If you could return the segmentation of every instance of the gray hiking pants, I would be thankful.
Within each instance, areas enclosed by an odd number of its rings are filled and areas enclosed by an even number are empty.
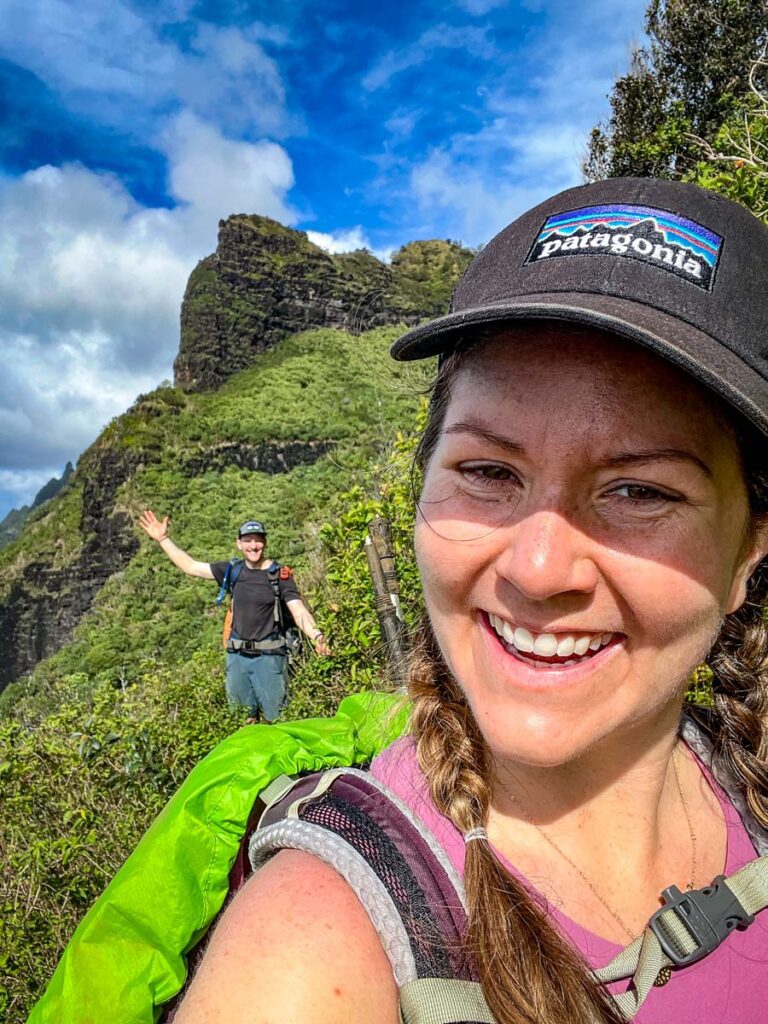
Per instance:
[[[279,715],[286,700],[288,661],[287,656],[279,654],[248,654],[236,652],[228,652],[226,670],[226,693],[229,704],[246,706],[254,717],[260,713],[267,722],[274,721]]]

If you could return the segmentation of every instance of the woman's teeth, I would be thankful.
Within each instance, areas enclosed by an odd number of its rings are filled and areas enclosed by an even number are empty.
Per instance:
[[[610,642],[616,634],[611,632],[573,635],[569,634],[556,635],[552,633],[534,634],[522,627],[516,627],[494,615],[489,615],[490,623],[499,637],[507,644],[513,647],[516,653],[535,656],[529,661],[533,664],[535,658],[576,658],[567,661],[553,663],[568,665],[577,664],[579,660],[586,660],[587,651],[595,652]],[[543,666],[546,662],[538,662]]]

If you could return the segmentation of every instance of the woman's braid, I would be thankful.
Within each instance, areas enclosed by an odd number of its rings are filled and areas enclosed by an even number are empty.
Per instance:
[[[524,885],[507,873],[486,842],[472,842],[466,845],[464,880],[468,903],[467,951],[473,959],[487,1002],[499,1024],[598,1024],[619,1024],[622,1019],[590,974],[586,964],[549,923],[544,906],[536,902]],[[487,822],[490,795],[490,768],[482,736],[464,696],[443,661],[429,625],[425,621],[411,666],[408,688],[413,702],[412,725],[420,765],[426,776],[434,805],[463,833]]]
[[[713,673],[713,693],[716,712],[715,748],[729,770],[741,783],[751,810],[762,825],[768,828],[768,626],[765,619],[765,607],[768,602],[768,572],[761,566],[751,579],[747,602],[736,612],[728,616],[707,661]]]

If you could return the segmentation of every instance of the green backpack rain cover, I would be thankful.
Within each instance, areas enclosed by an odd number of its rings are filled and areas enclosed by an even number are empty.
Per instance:
[[[229,876],[257,796],[277,776],[367,763],[406,729],[407,705],[399,695],[363,693],[346,698],[333,718],[244,727],[223,741],[191,772],[101,896],[79,924],[46,991],[30,1015],[27,1024],[150,1024],[159,1019],[162,1007],[182,989],[186,976],[186,954],[196,946],[221,908],[228,893]]]

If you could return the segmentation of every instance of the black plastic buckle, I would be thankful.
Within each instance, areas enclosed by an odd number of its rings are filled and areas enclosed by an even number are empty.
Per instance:
[[[717,948],[734,929],[745,930],[754,920],[754,915],[748,914],[742,905],[725,883],[725,876],[721,874],[708,887],[682,892],[674,884],[663,891],[664,906],[654,913],[648,924],[656,936],[664,953],[677,966],[686,966],[696,962]],[[670,910],[674,911],[698,946],[690,954],[683,954],[671,944],[660,917]]]

